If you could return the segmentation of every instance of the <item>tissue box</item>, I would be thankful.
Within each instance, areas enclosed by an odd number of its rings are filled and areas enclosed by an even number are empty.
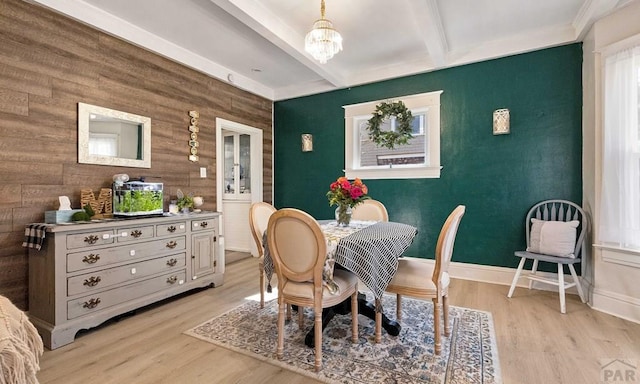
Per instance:
[[[60,223],[71,222],[73,214],[77,212],[81,212],[85,210],[82,209],[74,209],[70,210],[65,210],[45,211],[45,223],[53,224]]]

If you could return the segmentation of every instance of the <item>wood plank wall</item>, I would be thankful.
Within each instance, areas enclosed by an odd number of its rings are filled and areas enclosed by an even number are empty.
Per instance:
[[[80,206],[80,189],[110,187],[113,174],[126,173],[132,178],[146,176],[148,181],[164,182],[166,211],[170,196],[176,196],[177,189],[205,197],[205,210],[216,210],[216,165],[215,118],[219,117],[262,129],[264,133],[264,200],[271,202],[272,191],[272,101],[259,97],[41,7],[19,0],[0,0],[0,292],[22,309],[28,309],[28,257],[22,244],[25,224],[44,221],[44,211],[58,209],[58,195],[68,195],[75,209]],[[81,164],[77,162],[77,102],[83,102],[150,117],[152,126],[152,167],[148,169],[115,167]],[[199,163],[188,162],[188,110],[199,110]],[[199,178],[199,167],[207,167],[207,179]]]

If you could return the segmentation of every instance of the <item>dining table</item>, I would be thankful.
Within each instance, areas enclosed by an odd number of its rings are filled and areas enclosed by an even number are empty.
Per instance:
[[[341,226],[334,220],[317,220],[327,241],[327,255],[323,277],[324,283],[331,292],[332,288],[332,274],[333,268],[344,268],[354,273],[370,290],[375,300],[373,304],[367,301],[365,293],[360,293],[358,299],[358,312],[374,321],[376,313],[382,313],[382,326],[390,335],[397,336],[400,331],[400,324],[386,317],[381,304],[381,299],[387,287],[392,280],[398,268],[398,260],[412,243],[417,233],[417,228],[411,225],[395,222],[384,222],[352,220],[348,226]],[[345,314],[350,312],[350,299],[340,305],[323,311],[322,321],[323,330],[335,314]],[[266,291],[271,291],[271,280],[275,270],[265,239],[263,243],[264,251],[264,271],[268,286]],[[313,330],[307,334],[305,344],[313,347]]]

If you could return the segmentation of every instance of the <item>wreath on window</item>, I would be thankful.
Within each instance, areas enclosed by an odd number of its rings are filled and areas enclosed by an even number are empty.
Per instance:
[[[385,147],[391,149],[399,145],[406,145],[412,137],[412,123],[413,117],[410,111],[401,100],[393,102],[383,102],[377,105],[372,117],[368,121],[367,129],[369,133],[369,139],[373,141],[378,147]],[[395,117],[396,121],[396,125],[395,130],[383,131],[380,128],[383,122],[391,117]]]

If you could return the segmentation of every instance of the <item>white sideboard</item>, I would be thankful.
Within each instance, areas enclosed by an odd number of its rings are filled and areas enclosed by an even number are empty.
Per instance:
[[[29,249],[29,317],[40,333],[47,348],[54,349],[73,342],[78,330],[92,328],[115,316],[195,288],[222,285],[224,272],[224,246],[219,234],[220,213],[215,212],[147,218],[104,220],[97,222],[48,226],[42,250]]]

